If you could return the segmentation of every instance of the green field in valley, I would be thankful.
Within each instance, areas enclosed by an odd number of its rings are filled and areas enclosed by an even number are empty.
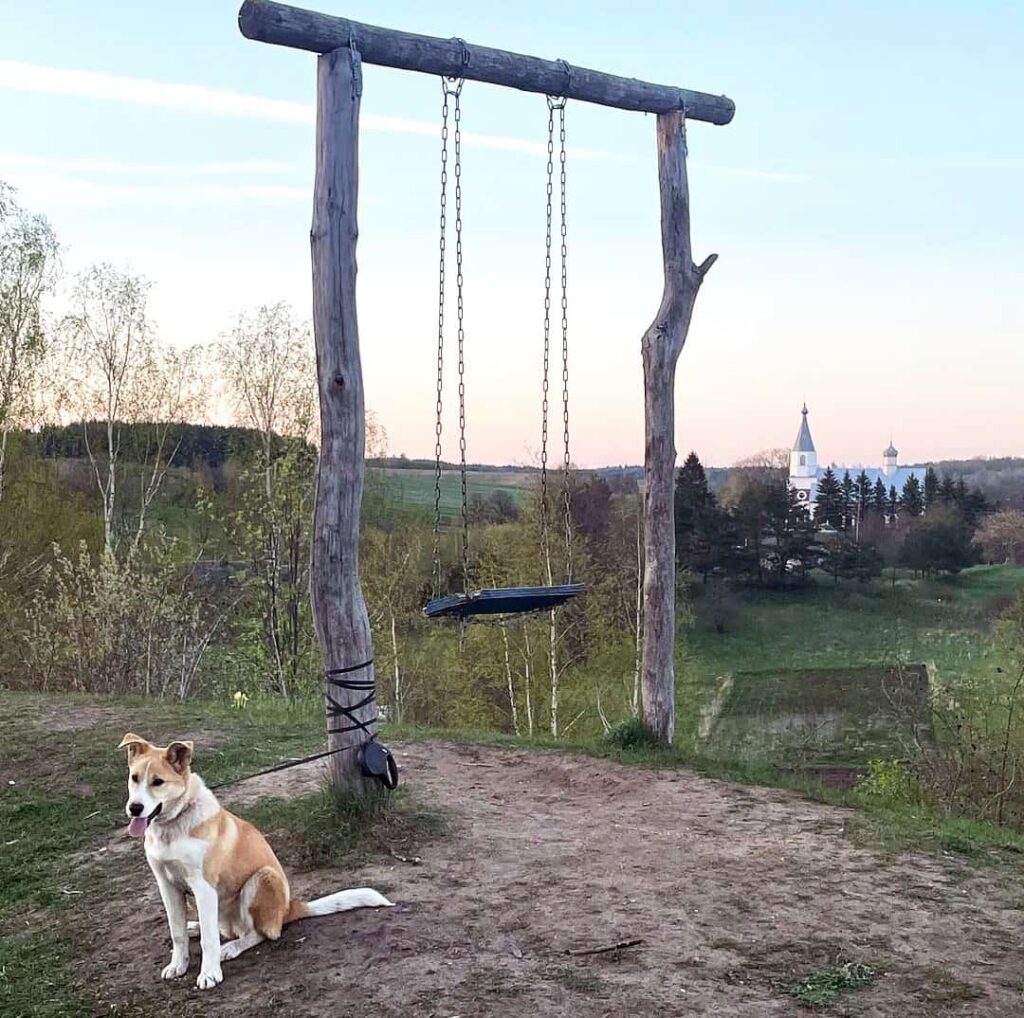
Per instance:
[[[407,506],[433,509],[435,496],[435,475],[433,470],[416,468],[405,469],[370,467],[367,471],[367,491],[381,491],[387,501]],[[498,491],[507,492],[517,503],[523,499],[539,476],[536,472],[522,471],[480,471],[468,470],[467,475],[467,494],[471,500],[474,496],[487,497]],[[459,513],[461,502],[461,482],[458,470],[444,470],[441,479],[441,507],[443,515],[450,516]]]
[[[721,631],[702,617],[699,590],[695,604],[697,623],[683,634],[679,658],[679,721],[682,734],[692,740],[698,735],[701,713],[708,711],[727,676],[774,675],[788,671],[928,665],[934,682],[947,689],[996,667],[991,637],[992,622],[1024,585],[1024,568],[1012,566],[979,567],[937,581],[900,576],[894,588],[887,577],[865,584],[844,583],[836,587],[823,575],[807,588],[790,591],[751,590],[736,594]]]

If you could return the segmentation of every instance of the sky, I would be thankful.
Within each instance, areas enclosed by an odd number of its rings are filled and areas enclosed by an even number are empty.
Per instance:
[[[700,293],[677,379],[677,450],[718,466],[794,439],[806,399],[821,462],[876,465],[891,436],[904,462],[977,455],[1024,455],[1024,130],[1024,4],[1011,0],[850,2],[734,0],[722,3],[592,0],[422,3],[320,0],[319,9],[367,22],[524,52],[666,84],[731,96],[738,110],[731,126],[689,125],[694,257],[720,254]],[[163,340],[176,344],[210,343],[246,308],[286,299],[306,318],[311,309],[308,237],[312,195],[315,56],[245,40],[237,30],[236,2],[123,0],[0,1],[0,178],[18,186],[22,203],[49,216],[64,246],[65,277],[103,259],[153,280],[152,311]],[[572,102],[567,109],[571,417],[574,459],[581,467],[643,461],[643,398],[640,337],[657,310],[662,284],[654,117]],[[469,459],[481,462],[534,463],[539,442],[546,122],[545,97],[471,82],[463,90],[467,427]],[[366,66],[362,99],[358,308],[367,404],[384,424],[391,454],[432,455],[436,344],[440,84],[430,76]],[[447,359],[446,457],[455,457],[455,363]]]

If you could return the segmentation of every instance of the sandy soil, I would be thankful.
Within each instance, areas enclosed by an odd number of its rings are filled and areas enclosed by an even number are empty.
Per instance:
[[[225,965],[225,982],[210,995],[193,989],[196,963],[186,982],[153,987],[170,948],[158,899],[140,850],[124,861],[125,873],[110,897],[126,921],[112,922],[89,965],[108,1001],[123,1001],[141,986],[153,1014],[440,1018],[491,1016],[718,1016],[768,1018],[808,1013],[784,990],[795,979],[840,961],[867,961],[885,970],[874,986],[847,995],[828,1013],[863,1018],[923,1018],[1024,1016],[1024,886],[1003,870],[972,870],[959,859],[911,854],[892,860],[852,845],[843,835],[850,814],[773,791],[738,788],[682,772],[652,773],[583,757],[433,745],[402,747],[404,779],[420,799],[450,812],[454,830],[422,850],[422,866],[410,866],[385,856],[353,873],[319,871],[293,875],[294,890],[305,898],[357,883],[379,886],[399,904],[392,910],[354,913],[294,924],[277,944],[264,945]],[[322,774],[315,764],[240,786],[226,801],[314,789]],[[565,953],[637,939],[644,942],[628,949],[583,957]]]

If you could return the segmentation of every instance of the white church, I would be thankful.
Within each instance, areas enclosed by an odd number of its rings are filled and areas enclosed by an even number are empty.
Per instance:
[[[827,468],[818,465],[817,457],[808,422],[808,410],[805,403],[802,410],[801,424],[790,454],[789,477],[790,486],[796,490],[797,498],[813,510],[817,495],[818,482]],[[899,467],[898,462],[898,452],[891,442],[883,453],[883,465],[879,468],[843,467],[832,464],[832,469],[838,480],[842,481],[844,473],[848,470],[852,478],[856,479],[863,470],[873,486],[880,477],[888,491],[892,485],[900,493],[908,477],[915,474],[923,486],[924,473],[921,468]]]

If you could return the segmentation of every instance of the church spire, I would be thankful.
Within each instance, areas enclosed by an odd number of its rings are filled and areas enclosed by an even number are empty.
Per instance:
[[[797,452],[813,453],[815,450],[808,423],[808,409],[805,402],[802,409],[802,419],[798,434],[793,446],[793,450]]]

